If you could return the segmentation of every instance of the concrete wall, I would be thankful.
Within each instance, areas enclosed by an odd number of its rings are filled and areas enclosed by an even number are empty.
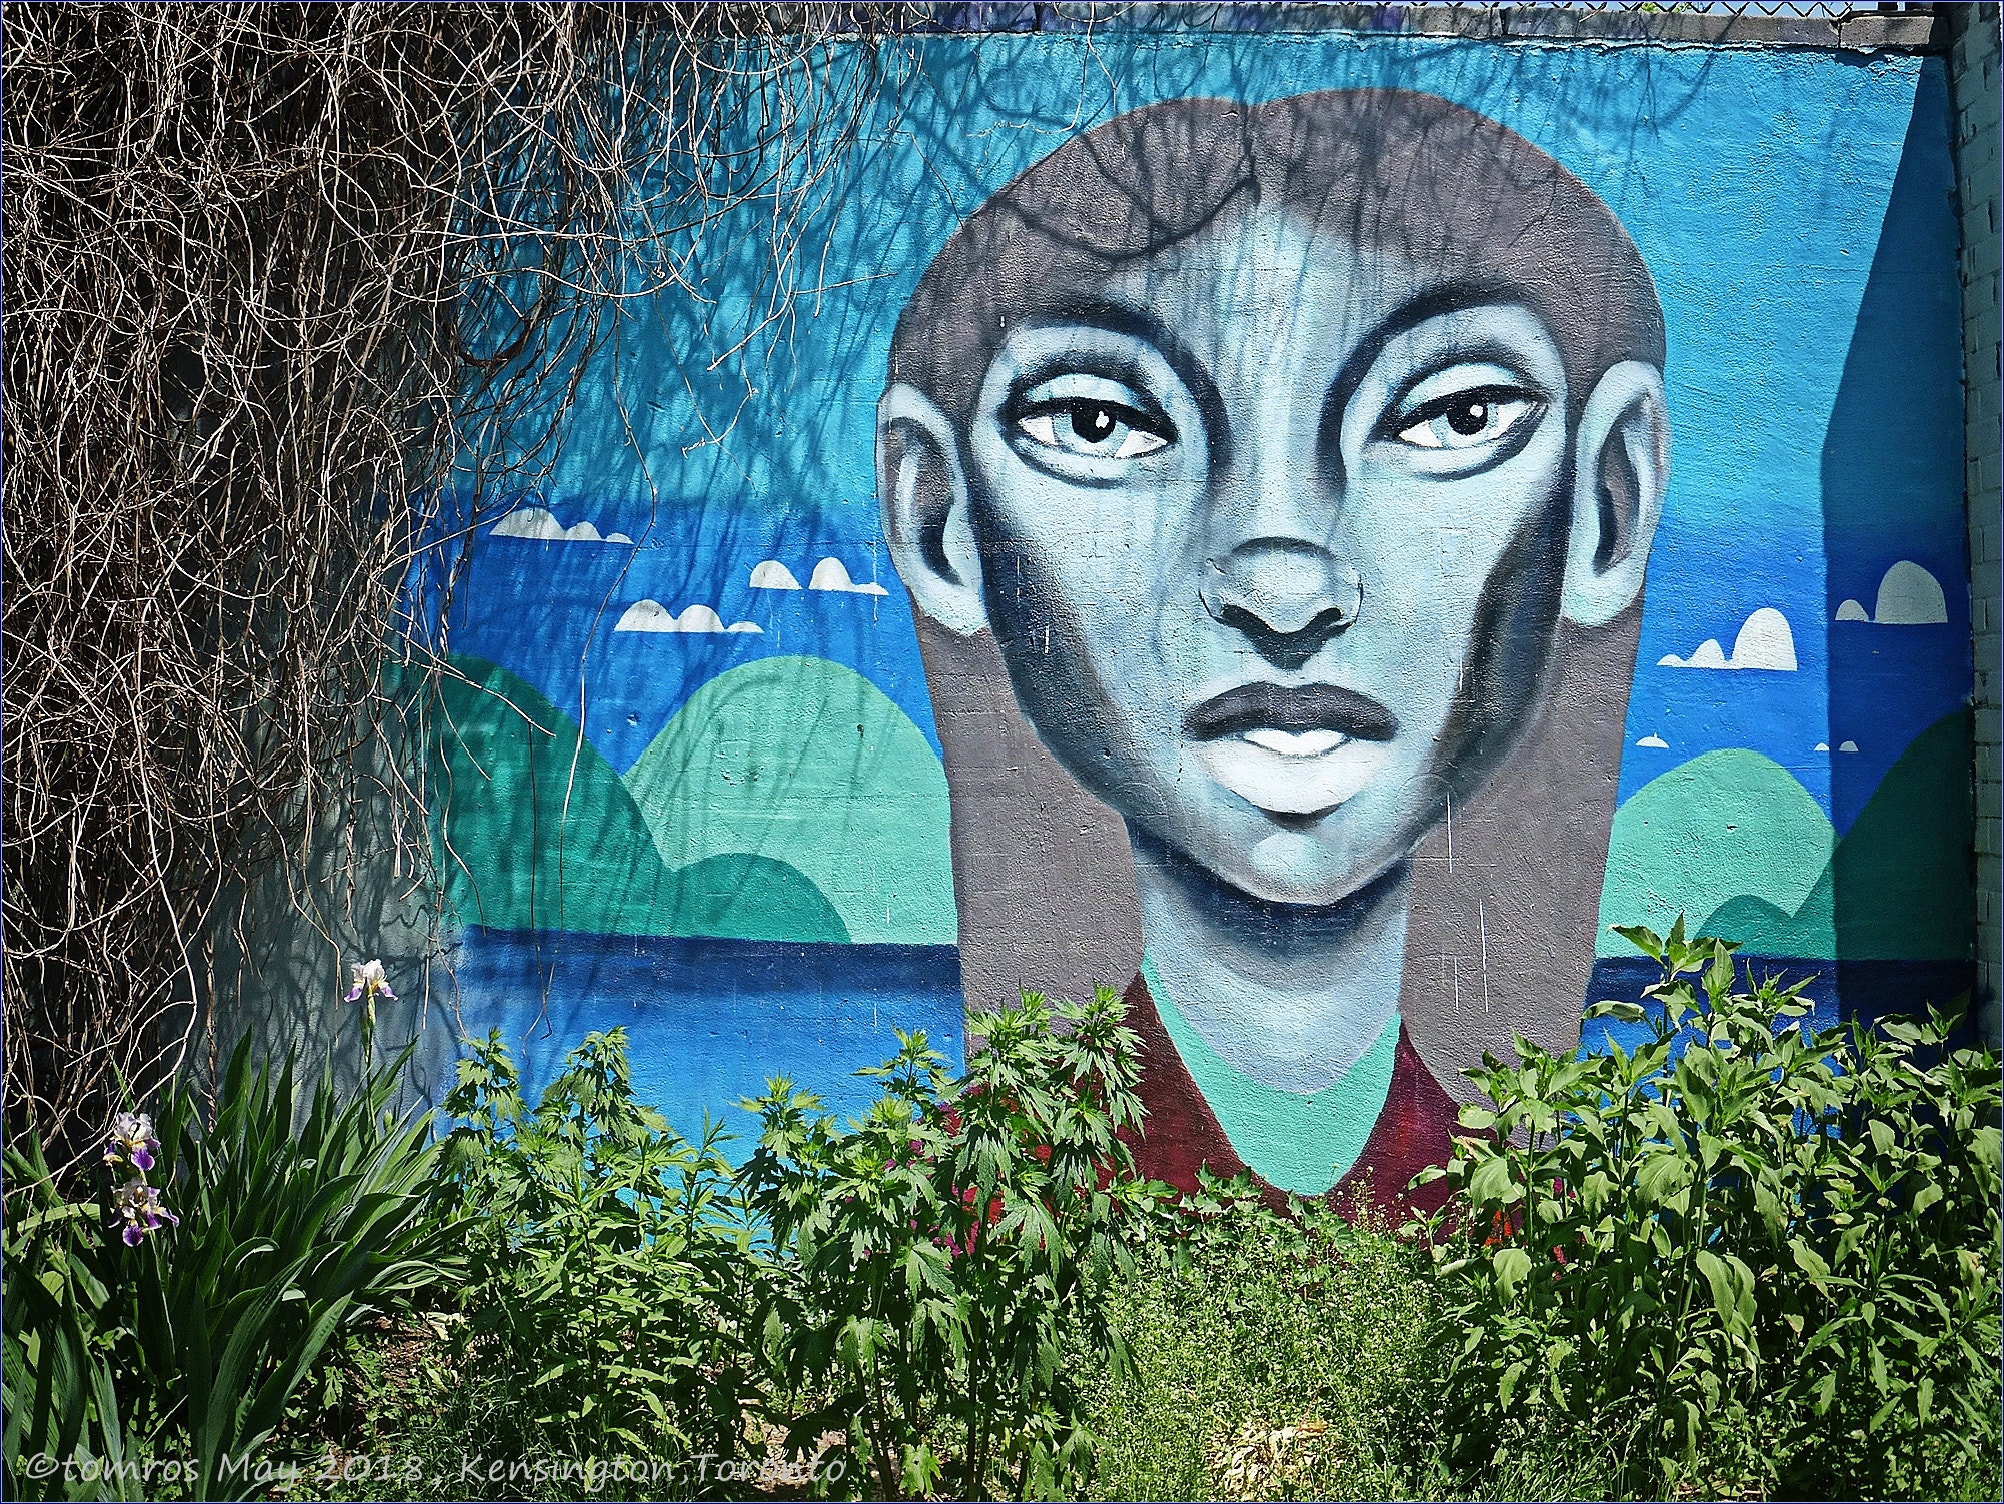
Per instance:
[[[768,205],[690,245],[695,286],[640,299],[584,372],[546,488],[465,518],[478,544],[438,629],[460,670],[430,756],[447,843],[453,1024],[503,1030],[539,1078],[587,1028],[627,1027],[641,1090],[689,1129],[782,1073],[852,1111],[869,1093],[852,1075],[917,1026],[957,1062],[964,1014],[1024,988],[1124,990],[1146,1050],[1150,1170],[1186,1182],[1201,1161],[1312,1194],[1368,1171],[1382,1193],[1443,1152],[1465,1066],[1519,1034],[1574,1049],[1585,999],[1638,993],[1649,973],[1610,924],[1700,925],[1801,976],[1826,1016],[1948,1001],[1973,983],[1971,629],[1995,651],[1996,391],[1963,390],[1964,294],[1985,288],[1994,371],[1996,239],[1958,266],[1955,182],[1996,149],[1994,61],[1985,106],[1918,52],[1553,38],[1534,12],[1490,12],[1486,38],[1314,29],[1247,35],[1165,12],[1159,26],[1041,32],[1037,6],[1021,30],[835,55],[872,85],[855,140],[821,159],[777,248]],[[1989,713],[1989,864],[1995,893],[1995,712]],[[1922,39],[1898,16],[1853,46]]]

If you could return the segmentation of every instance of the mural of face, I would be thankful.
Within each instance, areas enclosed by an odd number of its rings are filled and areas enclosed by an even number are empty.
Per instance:
[[[1031,194],[1036,168],[965,225],[906,311],[879,415],[879,480],[891,553],[921,615],[952,635],[992,638],[1020,710],[1057,764],[1127,824],[1145,936],[1143,1008],[1159,1008],[1197,1107],[1160,1125],[1170,1134],[1215,1134],[1276,1185],[1318,1193],[1355,1160],[1411,1061],[1400,1025],[1414,854],[1449,813],[1503,770],[1565,668],[1561,639],[1610,624],[1637,600],[1668,471],[1659,321],[1641,264],[1602,205],[1533,147],[1468,113],[1415,95],[1325,95],[1280,102],[1252,121],[1219,102],[1185,101],[1108,124]],[[1490,226],[1520,257],[1492,253],[1475,218],[1549,209],[1554,181],[1572,193],[1555,244]],[[1368,156],[1374,130],[1385,152],[1411,157],[1414,206],[1399,201],[1389,168],[1366,187],[1344,173],[1342,151]],[[1425,132],[1445,119],[1470,143],[1466,212],[1443,195],[1454,148]],[[1645,312],[1604,320],[1573,289],[1634,285]],[[1624,701],[1633,640],[1595,694]],[[945,321],[929,348],[908,338],[920,309]],[[1550,268],[1580,246],[1610,270]],[[1196,211],[1160,185],[1188,182]]]
[[[1548,637],[1556,619],[1568,465],[1566,375],[1554,337],[1524,304],[1443,297],[1419,268],[1310,231],[1284,210],[1239,214],[1107,283],[1103,306],[1076,322],[1033,321],[1010,330],[984,378],[968,438],[968,479],[980,536],[1005,541],[984,553],[984,605],[1025,708],[1045,741],[1080,781],[1156,839],[1249,896],[1280,903],[1326,905],[1345,899],[1389,869],[1439,817],[1453,774],[1442,753],[1492,736],[1534,685],[1472,699],[1456,692],[1478,672],[1478,627]],[[1542,661],[1542,641],[1517,656]]]

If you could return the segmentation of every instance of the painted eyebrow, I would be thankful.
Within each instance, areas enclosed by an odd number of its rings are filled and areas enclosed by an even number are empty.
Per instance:
[[[1317,457],[1338,487],[1345,479],[1340,443],[1341,418],[1370,368],[1391,341],[1435,317],[1482,307],[1515,307],[1527,312],[1549,336],[1549,323],[1520,289],[1503,283],[1453,283],[1417,295],[1393,311],[1349,354],[1325,397],[1318,425]],[[1493,341],[1485,340],[1458,355],[1450,365],[1470,357],[1495,363],[1499,348]],[[1447,367],[1440,366],[1423,373],[1416,381]]]
[[[1109,301],[1068,302],[1024,321],[1025,329],[1078,326],[1133,338],[1154,348],[1191,395],[1206,433],[1209,464],[1216,467],[1230,463],[1231,437],[1223,400],[1203,363],[1165,324],[1145,310]]]

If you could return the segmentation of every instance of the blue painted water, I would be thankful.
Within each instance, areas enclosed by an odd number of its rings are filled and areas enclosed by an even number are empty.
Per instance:
[[[686,1138],[700,1135],[705,1111],[738,1136],[724,1151],[740,1162],[755,1148],[756,1118],[738,1107],[739,1099],[762,1094],[770,1077],[790,1076],[795,1087],[813,1091],[838,1115],[859,1115],[877,1096],[876,1084],[853,1074],[897,1053],[895,1029],[922,1030],[956,1074],[963,1062],[963,1009],[957,948],[946,946],[840,945],[468,929],[457,965],[457,1008],[464,1033],[479,1037],[498,1027],[521,1069],[531,1104],[586,1032],[626,1028],[635,1096],[658,1109]]]
[[[481,1036],[498,1027],[521,1068],[530,1102],[559,1071],[565,1054],[589,1032],[626,1028],[635,1096],[656,1108],[686,1137],[700,1135],[705,1111],[737,1136],[725,1152],[740,1163],[755,1147],[756,1119],[737,1104],[764,1091],[769,1078],[786,1075],[843,1117],[860,1115],[878,1095],[875,1083],[854,1074],[896,1053],[895,1029],[923,1030],[956,1074],[963,1066],[963,1007],[957,949],[944,946],[836,945],[470,929],[457,962],[457,1008],[464,1033]],[[1785,979],[1805,978],[1815,1026],[1946,1005],[1973,985],[1971,962],[1812,961],[1754,958],[1752,966]],[[1655,964],[1641,957],[1597,960],[1588,998],[1640,1002],[1643,989],[1661,974]],[[1630,1051],[1651,1037],[1646,1026],[1596,1018],[1583,1027],[1582,1052],[1605,1049],[1609,1037]]]

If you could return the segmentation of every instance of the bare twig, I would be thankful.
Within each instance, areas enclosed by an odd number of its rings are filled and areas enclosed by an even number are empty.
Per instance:
[[[838,31],[896,28],[895,9],[795,6],[68,5],[4,6],[4,362],[5,1108],[10,1133],[32,1124],[74,1156],[94,1138],[122,1078],[141,1092],[179,1067],[206,1020],[217,928],[245,922],[244,886],[258,872],[298,865],[316,830],[362,808],[390,805],[395,870],[438,903],[422,749],[445,645],[435,629],[406,636],[407,582],[421,553],[443,548],[449,590],[476,525],[531,488],[553,455],[573,386],[620,300],[671,287],[709,304],[695,249],[724,216],[751,208],[767,230],[766,280],[745,330],[709,329],[716,350],[784,324],[801,255],[795,224],[855,129],[866,91],[827,85],[826,40]]]

